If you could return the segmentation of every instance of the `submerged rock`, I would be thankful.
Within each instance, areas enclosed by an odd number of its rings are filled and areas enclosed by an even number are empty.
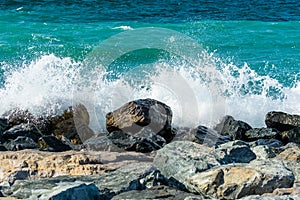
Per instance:
[[[157,101],[153,99],[137,99],[139,100],[132,101],[126,104],[114,111],[107,114],[106,117],[106,127],[109,132],[117,131],[121,131],[125,133],[130,135],[134,135],[140,132],[144,128],[150,129],[153,133],[161,136],[168,142],[172,141],[173,135],[171,129],[172,116],[172,112],[169,106],[161,102]]]
[[[214,168],[187,178],[190,187],[199,193],[204,194],[208,197],[212,198],[223,199],[235,199],[250,195],[261,194],[272,192],[275,188],[281,188],[292,187],[294,179],[293,173],[289,170],[280,162],[275,162],[257,161],[249,164],[240,164],[219,166]]]
[[[245,137],[245,132],[253,128],[250,125],[245,122],[239,120],[235,120],[232,116],[225,116],[220,123],[215,126],[214,130],[215,130],[223,135],[228,135],[234,140],[243,140]]]
[[[296,127],[300,127],[300,116],[298,115],[292,115],[282,112],[273,111],[268,113],[267,112],[265,119],[265,124],[270,128],[274,128],[282,132],[283,131],[288,131]]]

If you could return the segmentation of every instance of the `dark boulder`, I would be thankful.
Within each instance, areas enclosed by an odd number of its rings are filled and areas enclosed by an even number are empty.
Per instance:
[[[7,144],[6,143],[6,148],[11,151],[17,151],[25,149],[36,149],[38,146],[36,142],[32,139],[28,137],[20,136],[18,137]]]
[[[44,150],[54,152],[58,152],[67,151],[73,149],[70,146],[62,142],[62,141],[58,139],[54,136],[42,136],[38,141],[38,147],[42,150]]]
[[[114,144],[120,148],[129,151],[146,152],[150,152],[162,148],[166,143],[165,139],[159,135],[158,136],[155,132],[154,134],[151,129],[147,129],[147,127],[142,129],[141,129],[139,133],[132,135],[125,133],[121,131],[114,131],[108,134],[108,140],[109,138],[112,142]]]
[[[34,124],[30,123],[23,123],[18,125],[17,125],[11,128],[3,133],[2,136],[6,141],[11,140],[13,140],[20,136],[28,137],[29,138],[33,139],[33,141],[37,142],[38,140],[42,135],[41,133]]]
[[[8,150],[4,145],[0,144],[0,151],[7,151]]]
[[[216,158],[220,164],[237,163],[249,163],[250,161],[255,159],[256,157],[255,153],[251,150],[247,143],[242,141],[236,140],[237,141],[232,141],[221,145],[215,150],[214,154]]]
[[[297,128],[294,128],[288,131],[282,132],[282,138],[284,142],[289,143],[287,142],[292,142],[300,144],[300,127],[295,127]]]
[[[239,120],[235,120],[232,116],[225,116],[220,123],[215,126],[214,130],[215,130],[221,134],[224,135],[228,135],[234,140],[243,140],[245,136],[246,131],[247,131],[253,128],[248,124],[245,122]]]
[[[254,141],[260,139],[280,139],[280,133],[277,129],[271,128],[254,128],[245,132],[245,135],[244,140],[247,141]]]
[[[173,131],[175,134],[173,141],[190,141],[195,142],[199,144],[205,144],[211,147],[219,145],[230,141],[232,139],[228,136],[219,134],[218,132],[214,130],[204,126],[199,126],[193,129],[187,128],[174,128]]]
[[[130,135],[134,135],[140,132],[144,128],[151,129],[152,132],[163,137],[168,143],[174,138],[171,130],[172,114],[170,107],[163,103],[152,99],[140,99],[138,100],[132,101],[126,104],[114,111],[107,114],[106,117],[106,127],[109,132],[117,131],[121,131]]]
[[[273,111],[268,113],[267,114],[265,118],[265,124],[270,128],[274,128],[282,132],[290,130],[296,127],[300,127],[300,116],[298,115],[292,115],[282,112]]]
[[[51,126],[51,122],[45,117],[39,116],[35,116],[27,110],[22,110],[17,108],[17,109],[12,110],[5,113],[3,116],[7,118],[8,128],[11,128],[17,125],[28,123],[34,124],[42,133],[43,134],[48,134],[52,131]]]
[[[0,135],[7,129],[8,125],[7,119],[3,118],[0,118]]]
[[[107,134],[97,134],[99,135],[95,135],[87,140],[86,140],[82,146],[82,150],[83,149],[90,151],[101,151],[118,152],[124,152],[125,150],[120,148],[111,141],[106,135]]]

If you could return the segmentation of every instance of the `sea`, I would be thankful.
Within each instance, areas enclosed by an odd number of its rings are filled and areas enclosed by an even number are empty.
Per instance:
[[[266,113],[270,111],[281,111],[300,115],[300,0],[246,0],[242,1],[210,0],[171,0],[159,1],[125,0],[121,1],[107,0],[0,0],[0,114],[16,108],[27,110],[37,116],[58,114],[70,106],[84,104],[89,111],[92,129],[100,132],[105,130],[105,114],[121,106],[126,102],[141,98],[151,98],[161,101],[170,106],[173,112],[173,126],[191,127],[201,125],[212,127],[225,115],[231,115],[236,119],[245,121],[253,127],[263,127]]]

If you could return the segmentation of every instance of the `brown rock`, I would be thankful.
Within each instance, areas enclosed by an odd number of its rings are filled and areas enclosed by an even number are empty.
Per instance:
[[[300,116],[298,115],[292,115],[282,112],[273,111],[268,113],[267,114],[265,118],[265,124],[266,124],[268,128],[274,128],[280,131],[287,131],[300,126]]]
[[[59,153],[49,152],[44,152],[33,150],[24,150],[16,152],[7,151],[5,152],[0,152],[0,182],[7,181],[13,182],[16,180],[10,177],[19,177],[16,175],[26,173],[25,179],[32,179],[50,177],[54,177],[62,175],[86,175],[97,174],[118,169],[120,167],[131,163],[146,162],[152,162],[152,158],[141,153],[131,152],[118,153],[114,152],[99,152],[91,151],[87,152],[81,151],[68,151]]]
[[[293,183],[294,179],[293,173],[285,168],[283,164],[274,162],[265,162],[259,161],[247,165],[243,164],[232,165],[226,165],[219,167],[213,168],[209,170],[199,173],[189,178],[188,179],[190,183],[192,188],[201,194],[205,194],[209,197],[220,199],[235,199],[250,195],[261,194],[272,192],[274,189],[284,187],[291,187]]]
[[[152,99],[139,99],[134,101],[127,103],[115,111],[111,112],[106,115],[106,127],[109,132],[118,131],[122,131],[128,134],[134,135],[138,133],[145,127],[152,130],[152,132],[161,136],[169,142],[173,138],[171,129],[172,113],[170,107],[163,103]]]
[[[277,158],[284,159],[284,160],[293,161],[300,162],[300,148],[298,146],[294,146],[286,149],[282,152],[277,155]]]

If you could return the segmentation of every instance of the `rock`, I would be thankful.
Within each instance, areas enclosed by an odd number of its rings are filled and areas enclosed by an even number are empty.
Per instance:
[[[292,172],[285,167],[282,163],[278,162],[256,161],[249,164],[232,164],[221,166],[216,167],[187,178],[187,182],[189,183],[189,187],[201,194],[203,194],[210,198],[225,199],[235,199],[243,197],[250,195],[260,194],[272,192],[275,188],[284,188],[293,186],[294,177]]]
[[[60,138],[65,137],[68,139],[75,145],[81,144],[86,140],[94,135],[93,131],[89,128],[87,123],[85,122],[89,122],[89,116],[85,107],[81,104],[77,106],[73,107],[69,107],[69,109],[64,111],[63,114],[54,116],[47,118],[51,121],[53,133],[58,139],[62,139]]]
[[[298,127],[291,129],[292,130],[282,132],[282,140],[286,142],[286,143],[290,142],[294,142],[300,144],[300,127]]]
[[[20,136],[14,140],[10,142],[6,145],[6,148],[10,151],[17,151],[25,149],[34,149],[38,148],[38,146],[36,142],[32,139],[28,137]]]
[[[218,166],[220,164],[215,157],[213,153],[214,149],[207,146],[198,144],[193,142],[185,141],[176,141],[168,144],[161,149],[157,151],[157,153],[154,159],[154,164],[161,172],[166,178],[173,178],[175,179],[184,185],[186,185],[186,178],[194,175],[198,172],[204,171],[214,166]]]
[[[120,194],[113,197],[112,200],[134,199],[163,199],[178,200],[182,200],[188,197],[192,197],[200,199],[204,199],[205,198],[199,195],[195,195],[173,188],[166,186],[157,186],[144,190],[133,190],[126,192]]]
[[[194,129],[184,128],[179,128],[175,130],[175,139],[174,137],[173,141],[190,141],[195,142],[201,144],[205,144],[211,147],[220,145],[221,144],[228,142],[232,139],[231,138],[227,136],[221,135],[217,132],[216,131],[204,126],[198,126],[198,127]]]
[[[274,128],[282,132],[283,131],[287,131],[292,129],[296,127],[300,127],[300,116],[298,115],[292,115],[282,112],[273,111],[268,113],[267,114],[265,118],[265,124],[270,128]]]
[[[255,195],[252,195],[238,199],[241,200],[294,200],[295,198],[295,200],[298,198],[286,195],[282,196],[265,196]]]
[[[0,144],[0,151],[7,151],[7,149],[4,145]]]
[[[0,118],[0,135],[7,129],[8,125],[7,119],[3,118]]]
[[[279,188],[275,189],[272,193],[266,193],[262,195],[264,196],[268,196],[272,197],[276,196],[289,195],[299,195],[300,193],[300,188],[298,187],[293,187],[291,188]]]
[[[244,139],[246,131],[252,129],[250,125],[242,121],[236,120],[231,116],[225,116],[219,124],[218,123],[214,129],[215,130],[223,135],[228,135],[234,140],[240,140]]]
[[[40,137],[42,136],[41,132],[37,129],[35,125],[31,123],[27,123],[27,124],[22,123],[22,124],[17,125],[11,128],[3,133],[2,136],[6,141],[11,140],[13,140],[20,136],[31,138],[33,141],[37,142]]]
[[[271,128],[254,128],[245,132],[245,141],[254,141],[260,139],[279,139],[280,137],[280,133],[277,129]]]
[[[259,139],[257,140],[248,144],[252,147],[263,145],[264,145],[268,146],[272,148],[278,148],[284,146],[284,144],[280,141],[276,139]]]
[[[153,133],[151,129],[143,128],[141,131],[133,136],[125,133],[121,131],[114,131],[108,134],[108,140],[109,138],[112,142],[114,144],[120,148],[129,151],[146,152],[150,152],[162,148],[166,143],[165,139],[159,135]]]
[[[256,158],[256,155],[252,151],[248,145],[248,144],[242,141],[240,141],[236,140],[236,141],[229,142],[221,145],[216,149],[214,153],[216,158],[220,164],[237,163],[248,163],[252,160]]]
[[[86,140],[82,146],[82,148],[87,150],[88,151],[102,151],[119,152],[124,152],[124,149],[119,148],[119,147],[114,144],[113,144],[111,140],[107,138],[107,136],[103,134],[98,134],[87,140]]]
[[[127,191],[134,190],[139,190],[146,189],[146,186],[139,181],[149,174],[154,169],[151,164],[147,163],[140,162],[139,164],[135,163],[124,166],[110,173],[98,174],[93,175],[71,176],[64,176],[34,180],[18,180],[8,189],[1,191],[6,195],[13,197],[24,199],[37,199],[41,196],[52,191],[55,191],[58,185],[71,185],[77,182],[90,183],[94,183],[97,187],[100,194],[100,199],[110,199],[114,196]]]
[[[283,151],[277,155],[277,158],[287,160],[289,161],[300,162],[300,148],[297,146],[294,146],[287,148]]]
[[[168,142],[172,141],[173,135],[171,129],[172,116],[172,112],[170,107],[161,102],[157,101],[153,99],[140,99],[127,103],[115,111],[111,112],[106,115],[106,127],[108,132],[119,131],[132,135],[139,133],[142,129],[146,127],[152,130],[152,132],[161,136]]]
[[[255,154],[257,159],[267,159],[272,158],[276,156],[276,154],[272,149],[271,147],[264,145],[261,145],[253,147],[251,149]]]
[[[41,148],[39,149],[53,152],[58,152],[67,151],[73,149],[68,145],[67,145],[60,140],[59,140],[54,136],[42,136],[38,141],[38,148]]]
[[[153,157],[145,155],[141,153],[131,152],[118,153],[114,152],[99,152],[91,151],[87,152],[81,151],[52,152],[45,152],[34,150],[24,150],[16,152],[8,151],[4,152],[0,152],[0,182],[7,181],[9,177],[21,170],[28,170],[29,178],[34,179],[50,177],[55,177],[63,175],[82,175],[97,174],[118,169],[120,167],[131,163],[148,162],[152,162]]]
[[[68,182],[67,184],[62,183],[57,185],[56,187],[51,188],[51,190],[45,193],[38,196],[38,199],[42,199],[49,200],[47,199],[56,200],[77,199],[81,199],[92,200],[101,199],[98,189],[94,183],[90,183],[76,182],[72,183]]]

